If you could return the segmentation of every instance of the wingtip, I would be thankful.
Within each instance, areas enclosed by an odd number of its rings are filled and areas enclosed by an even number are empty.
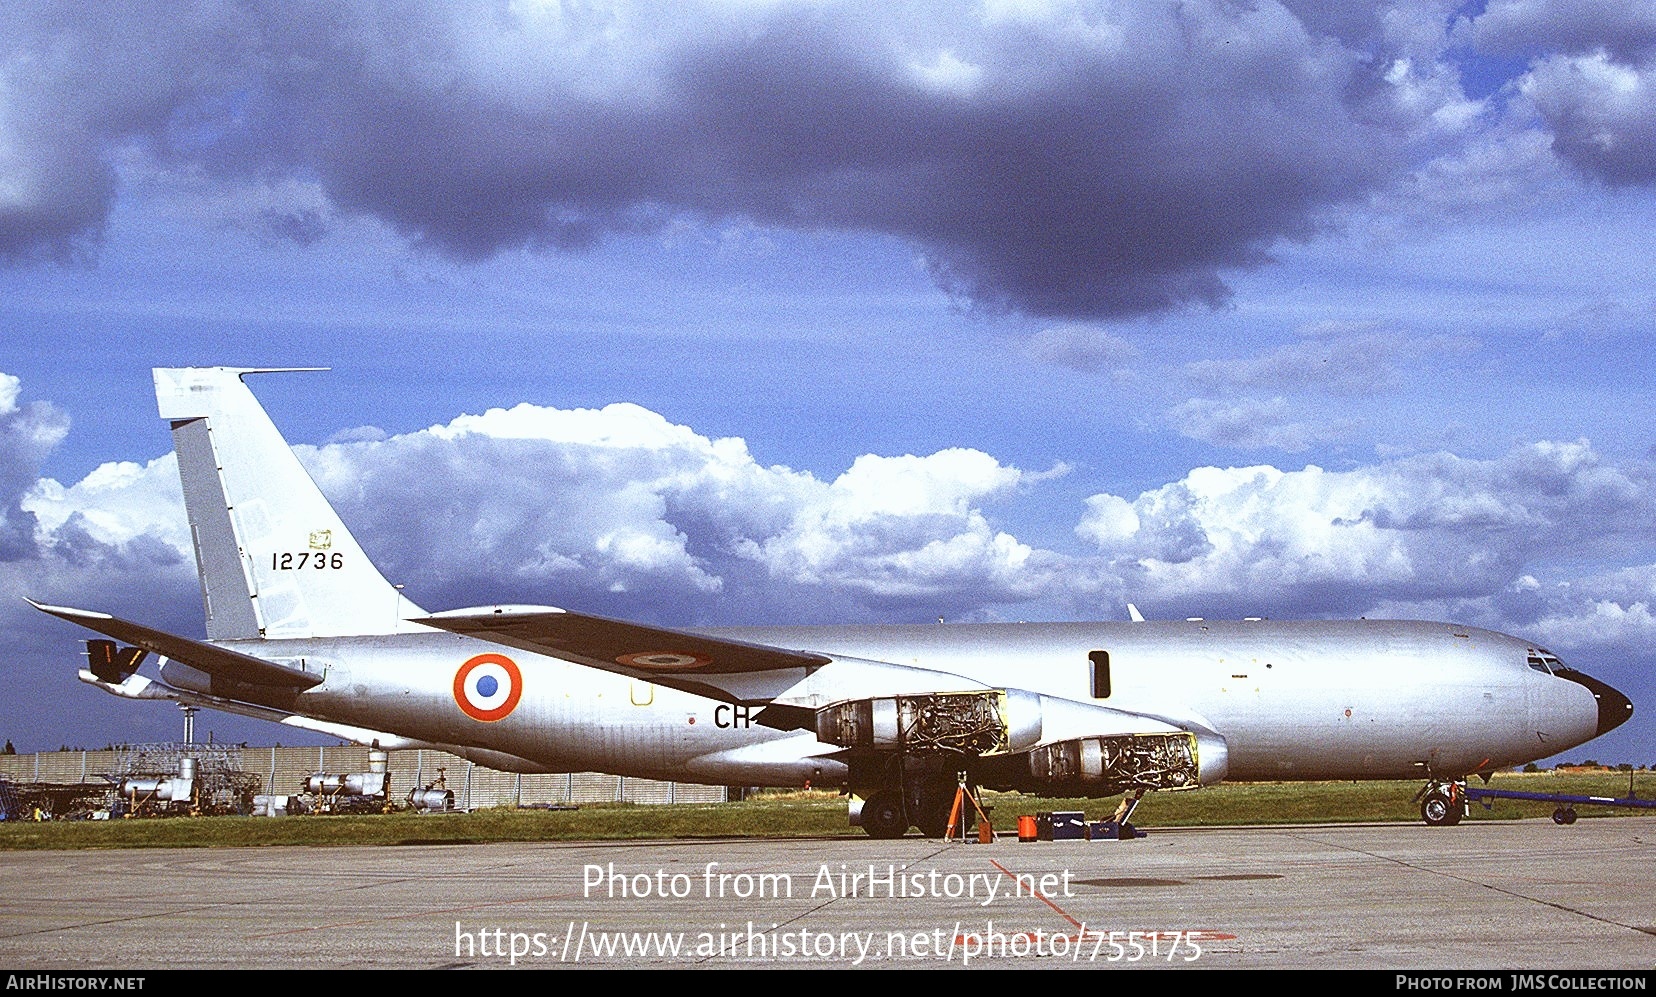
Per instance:
[[[25,601],[35,608],[48,614],[68,619],[95,619],[108,620],[114,618],[108,614],[68,607],[54,605],[36,601],[27,597],[23,597]]]

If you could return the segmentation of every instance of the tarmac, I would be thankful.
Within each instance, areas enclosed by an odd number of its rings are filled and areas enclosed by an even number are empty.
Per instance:
[[[1440,829],[1411,824],[1155,829],[1139,840],[964,843],[914,837],[891,841],[858,838],[6,852],[0,855],[0,970],[133,972],[142,970],[572,968],[1024,969],[1073,968],[1586,971],[1632,971],[1647,979],[1656,962],[1656,816],[1587,818],[1569,827],[1542,821],[1474,821]]]

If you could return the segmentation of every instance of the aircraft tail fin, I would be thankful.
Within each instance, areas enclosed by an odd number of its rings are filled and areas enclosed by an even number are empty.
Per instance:
[[[366,556],[243,381],[246,374],[317,368],[219,368],[155,368],[154,377],[160,416],[170,422],[199,571],[210,640],[379,634],[424,629],[406,619],[425,614],[389,583]]]

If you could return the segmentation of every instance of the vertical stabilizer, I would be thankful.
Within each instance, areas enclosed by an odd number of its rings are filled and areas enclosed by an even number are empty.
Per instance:
[[[160,368],[153,370],[160,416],[170,421],[202,587],[210,640],[379,634],[422,629],[404,620],[424,614],[382,576],[363,552],[243,381],[245,374],[272,372],[269,368]]]

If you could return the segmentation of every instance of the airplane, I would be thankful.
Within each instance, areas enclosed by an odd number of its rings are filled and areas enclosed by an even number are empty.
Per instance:
[[[40,610],[94,631],[79,679],[125,699],[173,701],[277,722],[384,748],[436,748],[499,770],[528,773],[587,771],[716,785],[837,788],[848,797],[849,820],[875,838],[947,834],[961,787],[1057,796],[1123,797],[1122,816],[1147,792],[1194,789],[1226,781],[1426,779],[1420,812],[1429,825],[1455,824],[1465,813],[1466,777],[1555,755],[1617,727],[1632,714],[1629,698],[1525,639],[1478,628],[1427,621],[1147,620],[1133,607],[1129,621],[668,629],[547,606],[494,605],[427,613],[382,576],[313,481],[244,381],[248,375],[319,368],[155,368],[159,415],[170,424],[200,576],[207,640],[180,636],[98,612],[32,602]],[[157,678],[138,673],[148,654],[160,658]]]

